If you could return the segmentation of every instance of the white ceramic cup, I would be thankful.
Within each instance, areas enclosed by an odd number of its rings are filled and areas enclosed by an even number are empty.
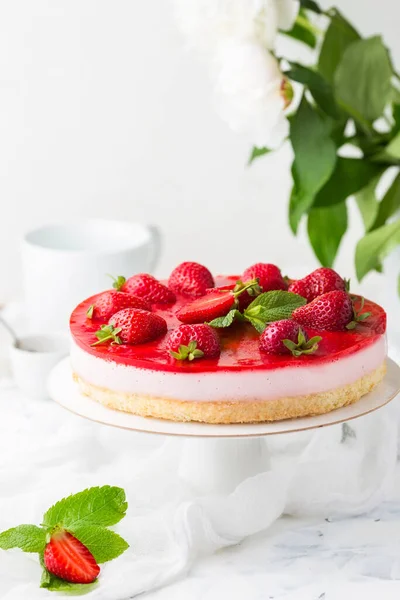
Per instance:
[[[70,346],[69,337],[65,334],[51,334],[35,335],[33,334],[20,337],[16,346],[15,342],[10,349],[10,358],[12,371],[14,380],[18,388],[30,397],[39,400],[48,398],[47,381],[50,373],[54,366],[63,358],[68,355]]]
[[[58,224],[46,226],[30,231],[24,236],[22,246],[22,259],[25,300],[29,331],[53,332],[67,330],[70,313],[79,302],[93,294],[112,287],[112,282],[108,274],[115,276],[122,275],[128,277],[138,272],[152,272],[159,258],[161,241],[158,228],[135,223],[96,219],[70,224]]]

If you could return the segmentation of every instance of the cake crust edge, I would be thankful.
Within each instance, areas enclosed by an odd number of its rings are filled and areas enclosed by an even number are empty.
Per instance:
[[[228,424],[268,422],[324,414],[356,402],[363,396],[374,389],[386,375],[386,362],[383,362],[379,367],[350,384],[331,390],[319,393],[274,399],[233,401],[226,400],[216,401],[194,401],[150,396],[136,393],[117,392],[106,388],[98,387],[84,380],[77,374],[73,372],[73,377],[79,386],[81,393],[109,408],[141,416],[181,422],[187,422],[192,421],[213,424]]]

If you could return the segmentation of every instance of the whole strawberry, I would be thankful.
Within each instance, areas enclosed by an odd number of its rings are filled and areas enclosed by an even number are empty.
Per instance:
[[[121,276],[116,280],[120,282],[120,290],[126,293],[129,293],[144,299],[153,304],[170,304],[176,301],[175,293],[150,274],[141,273],[131,277],[126,281]]]
[[[208,288],[213,288],[215,284],[212,275],[208,269],[204,266],[195,262],[183,262],[172,271],[168,283],[168,287],[176,293],[191,297],[198,297],[203,296]]]
[[[341,278],[339,274],[332,269],[324,267],[317,269],[302,279],[292,282],[289,286],[288,291],[298,294],[305,298],[310,302],[319,296],[328,292],[338,290],[345,291],[347,288],[347,284],[345,280]]]
[[[109,325],[103,325],[95,335],[99,339],[92,346],[110,342],[114,344],[125,344],[134,345],[152,341],[163,335],[167,332],[167,325],[165,320],[160,316],[150,312],[141,309],[131,308],[127,308],[118,312],[110,318]]]
[[[334,331],[344,330],[346,327],[350,328],[354,318],[354,313],[353,304],[350,296],[345,291],[337,290],[320,295],[309,303],[294,310],[292,317],[301,325],[315,329]]]
[[[286,319],[271,323],[266,328],[260,337],[259,346],[261,351],[273,354],[291,354],[296,357],[305,354],[313,354],[318,348],[318,343],[323,338],[315,336],[309,340],[306,334],[300,325],[291,319]]]
[[[213,358],[219,356],[220,352],[220,344],[218,335],[215,329],[206,324],[195,324],[193,325],[180,325],[169,334],[167,341],[167,348],[172,356],[178,360],[187,360],[191,361],[197,358]]]
[[[143,310],[151,311],[151,304],[144,299],[134,295],[114,290],[109,290],[98,296],[93,304],[89,308],[87,312],[88,318],[95,320],[101,320],[106,323],[115,313],[125,308],[139,308]]]
[[[91,552],[78,539],[68,532],[63,530],[59,530],[52,534],[50,540],[46,545],[43,558],[46,568],[50,573],[63,580],[74,583],[86,584],[91,583],[97,578],[100,572],[100,568]]]
[[[287,290],[287,285],[282,275],[280,270],[276,265],[267,263],[256,263],[245,270],[241,279],[245,282],[249,280],[257,278],[259,280],[259,284],[264,292],[275,290]]]
[[[184,323],[199,323],[212,320],[218,317],[226,315],[231,309],[238,306],[240,296],[245,293],[250,292],[254,295],[260,292],[260,288],[255,280],[246,283],[238,282],[232,289],[224,288],[216,288],[203,296],[194,300],[180,309],[176,314],[177,318]]]

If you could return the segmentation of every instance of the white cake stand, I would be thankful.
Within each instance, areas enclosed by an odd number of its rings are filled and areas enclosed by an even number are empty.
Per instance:
[[[263,439],[264,436],[303,431],[346,422],[372,412],[382,407],[395,398],[400,391],[400,367],[392,360],[388,358],[388,369],[384,380],[370,393],[354,404],[323,415],[268,423],[227,425],[214,425],[191,422],[185,423],[141,417],[107,408],[89,398],[81,393],[77,384],[73,381],[69,358],[61,361],[53,370],[49,379],[49,396],[67,410],[80,416],[105,425],[141,432],[171,436],[181,436],[185,437],[180,466],[180,475],[193,486],[206,493],[224,491],[229,491],[246,478],[267,470],[269,466],[268,448]]]

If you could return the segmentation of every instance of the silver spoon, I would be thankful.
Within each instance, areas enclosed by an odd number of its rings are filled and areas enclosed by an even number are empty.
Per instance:
[[[17,335],[10,325],[8,323],[0,314],[0,322],[3,326],[8,332],[12,338],[13,340],[14,346],[18,348],[19,346],[19,340]]]

